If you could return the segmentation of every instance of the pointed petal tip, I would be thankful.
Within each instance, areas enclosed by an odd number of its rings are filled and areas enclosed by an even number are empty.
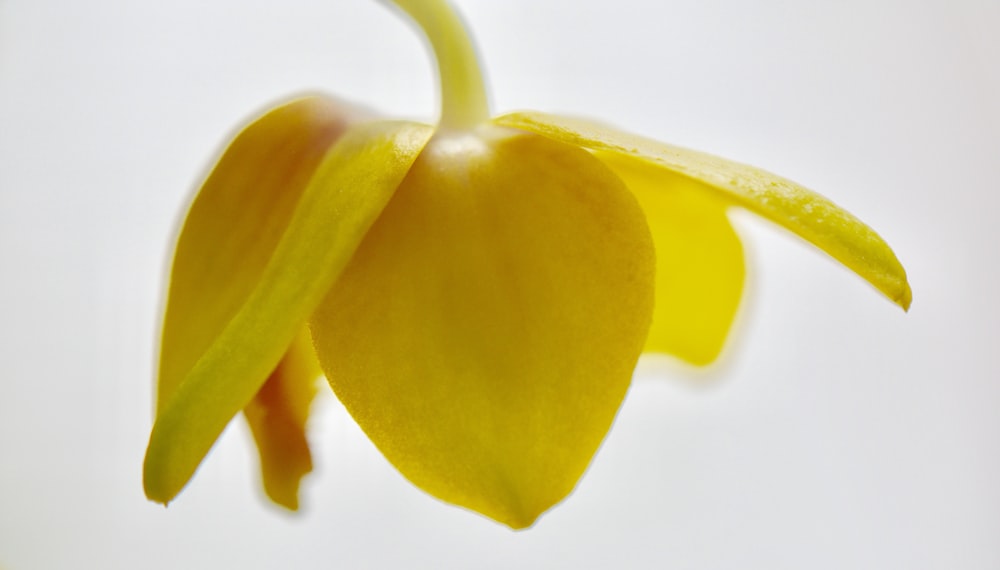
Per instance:
[[[150,501],[162,505],[165,509],[173,499],[173,496],[168,496],[159,488],[148,481],[144,481],[144,490],[146,498]]]
[[[527,531],[537,522],[538,516],[530,517],[507,520],[508,521],[500,521],[511,530],[516,532]]]
[[[152,461],[148,453],[144,464],[143,479],[144,492],[147,499],[153,502],[162,504],[165,508],[176,495],[178,493],[169,491],[165,482],[162,477],[158,476],[155,468],[151,465]]]
[[[150,501],[160,505],[166,509],[169,505],[171,501],[169,500],[163,500],[159,498],[153,497],[147,490],[146,494],[146,498]]]
[[[474,512],[508,528],[509,529],[516,532],[528,530],[536,524],[540,518],[551,506],[539,511],[526,511],[518,506],[508,505],[508,507],[501,510],[494,510],[491,512],[472,510]]]
[[[906,312],[909,311],[912,301],[912,291],[908,282],[904,282],[904,286],[900,295],[892,300]]]

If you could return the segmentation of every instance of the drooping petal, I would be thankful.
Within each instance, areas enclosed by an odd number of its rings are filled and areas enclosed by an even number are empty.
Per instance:
[[[440,499],[472,509],[517,529],[525,527],[572,490],[608,430],[625,393],[648,330],[652,310],[655,263],[652,242],[639,205],[617,177],[585,151],[530,134],[490,127],[473,135],[443,135],[431,142],[310,322],[318,356],[336,395],[379,449],[413,483]]]
[[[271,500],[291,510],[297,510],[299,485],[301,478],[312,470],[312,459],[305,430],[311,402],[316,392],[316,381],[321,374],[308,330],[303,329],[264,384],[244,410],[244,414],[258,447],[264,488]]]
[[[433,130],[427,126],[398,122],[376,122],[349,127],[316,169],[285,231],[255,286],[227,324],[217,333],[160,410],[152,432],[144,466],[144,484],[148,498],[166,503],[181,490],[231,418],[249,403],[281,359],[310,314],[353,255],[356,248],[405,175]]]
[[[727,204],[704,191],[703,185],[690,179],[638,160],[598,151],[597,156],[618,175],[635,195],[644,210],[656,248],[656,299],[652,324],[644,351],[671,354],[695,365],[704,365],[713,361],[722,349],[741,299],[745,272],[742,246],[726,215]]]
[[[346,128],[351,110],[332,100],[320,97],[310,97],[293,101],[267,112],[239,133],[228,147],[200,190],[186,217],[175,252],[162,334],[158,383],[157,409],[162,411],[182,380],[244,303],[258,282],[301,196],[317,166],[334,141]]]
[[[525,129],[557,140],[591,149],[634,158],[700,182],[713,191],[722,199],[745,208],[783,226],[823,250],[859,275],[904,309],[908,309],[912,296],[904,269],[890,248],[877,233],[854,216],[823,197],[793,182],[760,169],[699,152],[658,142],[587,121],[535,112],[521,112],[495,119],[498,124]]]
[[[247,299],[260,278],[317,165],[357,112],[345,105],[328,98],[314,96],[295,100],[268,111],[240,132],[229,145],[200,190],[185,219],[175,253],[161,342],[157,398],[158,414],[168,404],[178,385]],[[261,413],[274,398],[265,394],[257,408],[257,422],[251,421],[261,454],[264,482],[270,496],[289,508],[297,501],[287,493],[298,488],[298,478],[309,470],[309,450],[302,435],[292,446],[300,459],[283,471],[272,467],[274,452],[259,447],[290,433],[281,422],[264,421]],[[279,365],[272,378],[274,386],[267,394],[284,392],[292,381]],[[295,480],[277,484],[278,472],[289,478],[296,471]]]

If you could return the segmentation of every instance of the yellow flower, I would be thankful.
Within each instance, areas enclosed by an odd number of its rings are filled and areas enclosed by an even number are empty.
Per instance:
[[[852,215],[797,184],[758,169],[623,133],[594,123],[532,112],[490,118],[475,53],[459,20],[444,0],[395,0],[424,29],[438,58],[443,110],[438,128],[410,122],[377,120],[329,97],[300,98],[267,112],[237,135],[205,182],[189,211],[177,244],[163,329],[156,417],[145,461],[144,482],[148,497],[166,504],[184,487],[229,421],[243,410],[260,450],[265,489],[273,501],[295,510],[300,478],[312,468],[304,430],[314,382],[322,371],[343,404],[386,458],[412,483],[441,499],[479,512],[514,528],[524,528],[573,489],[611,425],[641,352],[664,352],[695,364],[709,364],[720,352],[741,296],[744,273],[742,249],[725,213],[736,205],[782,225],[839,260],[905,309],[911,297],[904,270],[882,238]]]

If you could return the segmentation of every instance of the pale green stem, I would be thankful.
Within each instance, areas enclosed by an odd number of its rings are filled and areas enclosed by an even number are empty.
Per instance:
[[[441,111],[440,124],[444,127],[459,129],[475,127],[489,119],[490,111],[482,77],[473,44],[461,19],[446,0],[391,0],[410,15],[422,29],[429,40],[435,53],[441,85]]]

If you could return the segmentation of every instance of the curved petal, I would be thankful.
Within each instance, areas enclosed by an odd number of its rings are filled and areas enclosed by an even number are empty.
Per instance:
[[[742,244],[726,216],[727,204],[704,192],[703,185],[685,177],[636,159],[601,151],[594,153],[621,178],[637,198],[645,213],[656,247],[656,300],[651,328],[644,351],[672,354],[694,365],[704,365],[714,361],[723,347],[741,299],[745,273]]]
[[[336,394],[377,447],[413,483],[440,499],[475,510],[514,528],[525,527],[572,490],[608,430],[627,388],[649,326],[653,302],[654,252],[641,209],[617,177],[585,151],[518,131],[489,127],[475,134],[442,136],[432,141],[310,322],[318,357]]]
[[[144,484],[148,498],[165,503],[174,497],[184,486],[231,418],[248,404],[277,365],[310,314],[352,256],[371,224],[375,221],[430,136],[432,128],[411,123],[381,122],[352,126],[332,148],[316,170],[274,252],[247,299],[192,366],[167,402],[162,404],[151,435],[144,466]]]
[[[290,102],[267,112],[240,132],[226,150],[198,193],[186,217],[175,251],[162,333],[158,381],[157,410],[162,411],[182,380],[247,299],[259,280],[315,169],[332,144],[348,125],[349,109],[328,98],[310,97]]]
[[[785,227],[826,252],[866,280],[906,311],[909,307],[912,295],[904,269],[890,248],[877,233],[854,216],[823,197],[793,182],[760,169],[699,152],[658,142],[587,121],[535,112],[524,112],[507,115],[494,120],[499,124],[528,130],[557,140],[591,149],[635,158],[702,183],[726,201],[741,206]]]
[[[253,399],[244,409],[244,415],[258,446],[264,489],[271,500],[291,510],[298,509],[298,491],[300,480],[312,470],[312,460],[305,429],[311,403],[316,391],[316,381],[321,374],[308,330],[303,328],[275,369]]]
[[[170,400],[182,380],[247,299],[260,278],[316,167],[351,119],[361,113],[330,98],[312,96],[288,102],[265,113],[242,130],[229,145],[199,191],[185,219],[175,253],[162,335],[157,390],[157,409],[159,414]],[[291,447],[299,459],[282,470],[273,465],[274,447],[267,442],[291,433],[281,422],[259,420],[251,422],[261,455],[265,488],[275,501],[289,507],[298,501],[287,493],[298,488],[298,478],[309,470],[309,451],[302,433]],[[257,418],[273,399],[274,388],[255,398]],[[280,365],[267,385],[282,386],[290,382]],[[294,482],[276,483],[279,472],[289,476],[298,471]]]

